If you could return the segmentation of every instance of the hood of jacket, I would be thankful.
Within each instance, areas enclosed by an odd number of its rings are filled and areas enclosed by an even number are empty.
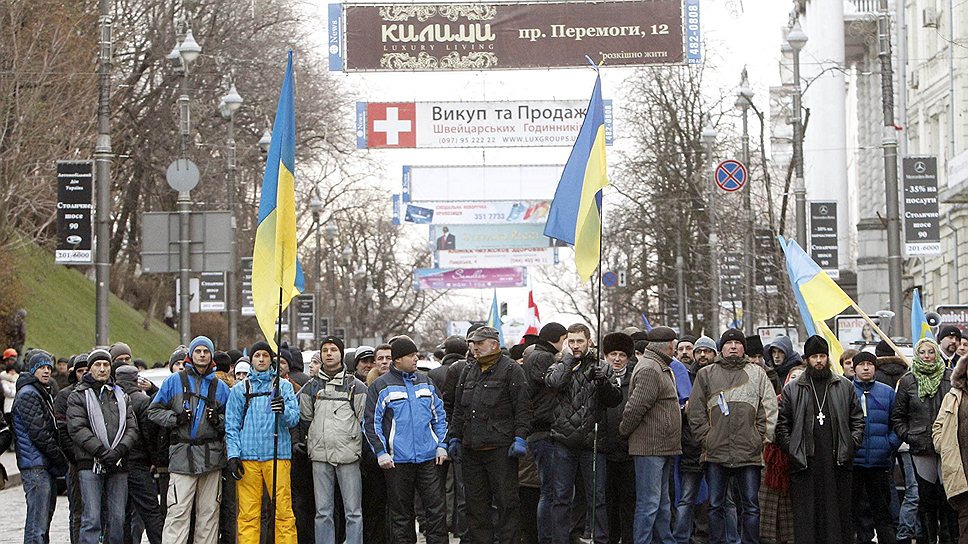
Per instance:
[[[777,367],[777,372],[783,375],[789,374],[789,370],[798,365],[803,363],[801,355],[794,350],[792,340],[786,336],[779,336],[767,349],[777,348],[784,352],[784,361]],[[769,351],[765,354],[769,355]]]
[[[899,378],[909,371],[909,368],[905,361],[901,358],[896,356],[890,356],[886,357],[879,357],[876,361],[876,370],[892,377]]]
[[[260,385],[272,382],[276,375],[276,373],[272,367],[267,370],[262,372],[251,369],[247,377],[253,385]]]
[[[137,382],[137,374],[130,374],[118,373],[115,378],[115,384],[122,388],[123,391],[130,396],[141,390]]]
[[[18,391],[24,387],[29,385],[33,385],[40,390],[50,395],[51,393],[51,389],[50,385],[43,385],[36,376],[31,373],[23,372],[25,373],[20,373],[16,383],[16,390]],[[54,381],[52,377],[50,381]]]
[[[441,366],[447,366],[464,358],[464,356],[459,354],[451,353],[444,356],[441,361]]]

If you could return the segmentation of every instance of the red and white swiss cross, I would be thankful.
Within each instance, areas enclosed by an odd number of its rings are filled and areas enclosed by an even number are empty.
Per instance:
[[[411,148],[416,147],[416,107],[414,103],[367,103],[367,143],[370,148],[388,147],[405,148]]]

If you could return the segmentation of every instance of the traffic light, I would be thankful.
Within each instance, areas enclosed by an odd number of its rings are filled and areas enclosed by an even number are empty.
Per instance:
[[[500,316],[503,317],[507,316],[508,309],[507,304],[506,302],[502,302],[501,304],[500,302]]]

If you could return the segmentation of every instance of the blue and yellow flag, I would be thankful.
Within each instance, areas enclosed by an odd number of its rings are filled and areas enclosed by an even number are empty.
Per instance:
[[[912,326],[912,334],[911,338],[912,344],[917,345],[917,342],[923,338],[928,338],[934,340],[934,335],[930,327],[927,322],[925,314],[920,297],[919,291],[916,287],[913,292],[911,322]]]
[[[486,326],[491,327],[497,330],[499,335],[499,340],[501,348],[506,347],[502,321],[500,317],[500,312],[498,302],[496,295],[496,290],[494,290],[491,307]]]
[[[608,183],[606,170],[604,109],[601,90],[601,79],[598,75],[587,109],[587,113],[572,151],[565,166],[552,202],[544,232],[545,236],[574,245],[576,264],[579,276],[584,282],[590,278],[600,261],[602,215],[602,190]]]
[[[272,129],[272,137],[262,186],[253,254],[252,283],[253,304],[259,325],[269,344],[276,350],[275,325],[277,319],[293,298],[304,290],[304,279],[302,270],[297,260],[295,194],[295,145],[296,139],[294,101],[293,56],[291,50],[288,55],[288,62]]]

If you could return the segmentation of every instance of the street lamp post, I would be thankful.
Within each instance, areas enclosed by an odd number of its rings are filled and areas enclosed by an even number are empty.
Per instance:
[[[236,157],[236,143],[234,137],[234,115],[242,105],[243,101],[233,82],[227,94],[222,97],[219,109],[221,115],[228,120],[227,139],[227,204],[230,215],[230,226],[231,232],[229,253],[229,268],[226,274],[226,307],[228,319],[229,347],[238,348],[238,326],[239,310],[236,298],[237,251],[237,227],[235,199],[237,162]]]
[[[901,234],[897,160],[898,148],[897,131],[895,124],[893,93],[894,95],[891,41],[891,19],[887,0],[880,0],[878,25],[879,33],[879,55],[881,66],[883,127],[882,144],[885,175],[888,265],[890,309],[900,321],[903,313]],[[922,260],[922,271],[925,266]]]
[[[95,250],[96,310],[96,345],[109,345],[110,248],[111,168],[112,149],[110,131],[110,112],[113,30],[113,19],[111,13],[111,2],[107,0],[99,0],[99,24],[100,28],[98,96],[98,133],[94,150],[97,200],[96,212],[97,240]]]
[[[709,206],[710,228],[709,241],[711,285],[710,316],[708,322],[709,334],[715,335],[719,325],[720,293],[720,266],[718,254],[718,237],[716,193],[715,183],[713,179],[713,149],[718,133],[712,125],[711,120],[707,117],[705,126],[702,131],[700,138],[704,146],[706,160],[708,164],[706,171],[709,194]]]
[[[321,260],[321,242],[320,215],[323,205],[318,196],[314,195],[310,203],[315,229],[315,263],[314,272],[315,314],[315,328],[314,335],[317,347],[321,338],[319,332],[321,323],[322,287]]]
[[[336,319],[337,304],[335,258],[333,251],[333,247],[337,233],[337,228],[332,224],[325,226],[324,235],[327,245],[327,265],[329,269],[331,287],[330,300],[330,326],[335,325]],[[332,335],[334,331],[328,331]]]
[[[743,196],[744,210],[747,227],[744,236],[745,269],[743,287],[743,317],[744,331],[747,336],[752,336],[754,331],[753,312],[753,303],[754,253],[753,234],[754,222],[751,202],[752,182],[749,174]],[[742,145],[743,161],[749,172],[750,166],[750,156],[748,118],[748,111],[752,103],[753,92],[749,85],[747,70],[744,66],[741,77],[741,83],[737,93],[736,107],[742,111],[743,140]]]
[[[806,189],[804,175],[803,152],[803,131],[801,114],[802,110],[802,94],[800,72],[800,53],[806,44],[808,40],[797,19],[787,35],[787,41],[793,52],[793,83],[794,87],[793,104],[794,113],[793,136],[793,156],[796,178],[794,187],[796,210],[796,238],[798,243],[802,248],[807,249],[806,211]]]
[[[344,342],[349,343],[350,334],[351,316],[350,307],[351,309],[351,298],[350,296],[352,275],[349,271],[352,261],[353,251],[349,246],[343,248],[341,255],[341,263],[343,263],[345,283],[344,291],[347,297],[347,309],[343,311],[345,315],[344,336]]]
[[[189,191],[179,191],[177,202],[177,211],[179,219],[179,278],[181,289],[179,294],[180,302],[179,328],[181,343],[187,346],[191,339],[190,290],[190,228],[191,200]],[[190,27],[180,44],[167,57],[174,61],[178,61],[182,72],[181,91],[178,101],[179,108],[180,158],[187,162],[191,122],[190,115],[189,80],[189,65],[196,60],[201,52],[201,48],[194,38]]]

